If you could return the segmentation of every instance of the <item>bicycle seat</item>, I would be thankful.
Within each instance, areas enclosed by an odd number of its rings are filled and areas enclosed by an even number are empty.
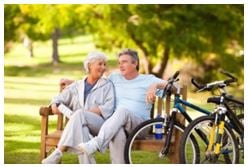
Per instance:
[[[210,97],[207,99],[207,103],[211,103],[220,104],[221,98],[222,97]]]

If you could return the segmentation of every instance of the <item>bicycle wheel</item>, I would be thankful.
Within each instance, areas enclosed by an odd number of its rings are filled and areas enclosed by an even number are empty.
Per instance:
[[[234,134],[230,127],[225,124],[223,136],[222,134],[222,140],[220,153],[221,154],[217,155],[213,153],[210,154],[206,152],[208,144],[208,141],[209,135],[215,120],[213,116],[202,116],[191,122],[187,128],[185,130],[183,135],[182,136],[180,144],[180,162],[183,163],[215,163],[213,164],[220,163],[238,163],[239,157],[239,155],[238,144]],[[194,136],[198,144],[200,150],[197,155],[193,156],[193,157],[197,156],[199,161],[197,161],[190,156],[189,157],[189,153],[194,152],[192,147],[189,143],[191,142],[189,138],[193,136]]]
[[[236,135],[236,140],[238,141],[239,151],[239,156],[240,160],[239,158],[239,163],[242,163],[243,165],[244,161],[244,140],[243,142],[244,136],[239,134],[235,131],[234,130],[235,137]],[[239,114],[237,117],[242,124],[244,125],[244,114]]]
[[[134,129],[134,130],[129,136],[126,143],[125,148],[124,155],[126,163],[137,164],[156,164],[158,163],[163,164],[170,163],[170,162],[167,156],[163,157],[160,156],[160,152],[164,147],[165,140],[166,136],[166,129],[164,125],[164,118],[158,118],[150,120],[144,122]],[[155,131],[155,127],[159,124],[161,128],[162,126],[162,136],[160,136],[160,139],[156,139]],[[177,129],[177,135],[181,135],[184,129],[184,126],[178,123],[175,123],[174,129]],[[172,143],[176,139],[172,137]]]

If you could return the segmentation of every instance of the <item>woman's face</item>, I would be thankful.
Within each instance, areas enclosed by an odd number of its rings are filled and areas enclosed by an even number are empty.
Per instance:
[[[100,78],[104,73],[106,69],[106,62],[103,60],[95,60],[95,61],[89,64],[89,75],[91,75],[95,78]]]

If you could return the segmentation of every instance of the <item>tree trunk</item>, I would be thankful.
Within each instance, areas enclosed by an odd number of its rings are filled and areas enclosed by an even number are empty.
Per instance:
[[[56,65],[60,62],[58,52],[58,41],[60,34],[60,30],[57,28],[55,28],[52,34],[52,47],[53,45],[52,50],[53,48],[52,55],[52,61],[53,65]]]
[[[149,61],[148,56],[149,54],[146,48],[142,43],[142,41],[137,39],[135,35],[135,34],[130,31],[129,30],[129,34],[130,36],[138,47],[141,49],[144,55],[144,59],[142,63],[144,66],[145,67],[143,67],[146,74],[150,74],[152,71],[152,66],[150,62]]]
[[[28,56],[32,58],[34,57],[33,52],[33,41],[27,36],[25,36],[23,40],[23,44],[25,48],[26,47],[28,51]]]
[[[152,73],[152,69],[153,67],[149,60],[148,56],[148,52],[147,54],[146,50],[143,49],[145,48],[140,48],[142,51],[144,55],[143,64],[144,67],[143,67],[145,71],[146,74],[151,74]]]
[[[159,69],[157,73],[155,73],[156,76],[162,78],[164,74],[164,72],[166,68],[169,58],[170,50],[170,48],[166,47],[165,48],[163,54],[163,56],[160,63]]]
[[[167,47],[165,47],[163,54],[163,56],[160,63],[159,69],[156,73],[155,71],[154,74],[155,75],[160,78],[162,78],[167,65],[169,59],[169,55],[170,49]]]
[[[29,49],[28,47],[29,51],[29,55],[32,59],[34,57],[33,50],[33,43],[31,42]]]
[[[134,33],[131,32],[133,31],[129,31],[129,34],[130,36],[138,47],[141,49],[144,55],[144,61],[143,59],[144,69],[146,74],[153,74],[158,77],[161,78],[163,77],[164,71],[167,65],[167,64],[169,57],[169,52],[171,50],[167,47],[165,47],[163,54],[162,61],[160,63],[159,70],[157,72],[153,72],[153,66],[149,60],[149,54],[147,49],[143,44],[141,40],[137,39]]]

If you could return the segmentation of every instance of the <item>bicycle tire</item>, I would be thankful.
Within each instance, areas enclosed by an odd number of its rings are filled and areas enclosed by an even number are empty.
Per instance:
[[[205,150],[206,152],[206,142],[203,142],[203,139],[199,137],[196,131],[200,129],[202,133],[204,133],[207,137],[208,135],[208,130],[211,129],[211,125],[212,125],[215,119],[213,116],[203,116],[198,118],[191,122],[187,128],[185,128],[185,130],[182,136],[180,143],[180,163],[238,163],[239,161],[239,155],[238,144],[236,140],[235,136],[231,128],[226,124],[225,124],[223,136],[223,141],[226,145],[221,147],[223,148],[222,152],[218,157],[206,159]],[[200,150],[199,155],[193,155],[199,157],[200,161],[198,162],[190,160],[190,156],[187,156],[187,151],[191,149],[187,147],[187,141],[190,135],[196,136],[195,137],[200,148],[199,147]],[[224,150],[224,148],[230,146],[226,144],[229,143],[227,144],[231,143],[231,147]]]
[[[154,144],[148,149],[149,148],[137,148],[136,143],[142,141],[140,142],[145,142],[146,140],[150,141],[151,134],[149,132],[148,134],[143,136],[143,140],[139,138],[144,131],[152,129],[155,125],[156,124],[163,124],[164,122],[164,118],[157,118],[155,119],[147,120],[135,128],[129,136],[126,142],[125,147],[124,154],[125,162],[129,164],[133,164],[137,163],[139,164],[143,163],[148,164],[161,163],[165,164],[170,162],[167,156],[163,157],[164,158],[159,157],[159,152],[163,149],[165,141],[165,136],[166,138],[165,132],[163,136],[163,139],[159,140],[155,140],[153,136],[152,136]],[[183,132],[185,127],[181,124],[177,122],[175,122],[174,127],[182,133]],[[151,152],[152,147],[155,149],[154,152],[152,150]],[[155,148],[158,144],[159,146],[160,147],[156,148]]]
[[[240,136],[240,134],[239,134],[235,131],[234,135],[235,134],[236,134],[239,148],[240,152],[239,153],[239,159],[240,157],[239,162],[240,163],[244,163],[244,143],[243,139],[244,141],[244,136]],[[244,114],[241,114],[237,115],[237,117],[242,124],[244,125]]]

